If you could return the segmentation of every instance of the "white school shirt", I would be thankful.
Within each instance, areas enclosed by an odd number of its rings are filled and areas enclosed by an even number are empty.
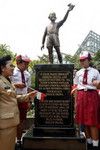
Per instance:
[[[83,84],[83,79],[85,68],[83,68],[76,72],[76,74],[74,80],[74,84],[78,85],[77,86],[78,91],[79,90],[84,89],[95,89],[93,90],[97,89],[94,85],[93,87],[93,82],[92,84],[93,79],[98,80],[100,80],[100,74],[98,70],[92,67],[88,67],[87,69],[88,71],[87,80],[87,84],[85,84],[87,85]]]
[[[16,93],[19,94],[26,94],[27,92],[28,87],[32,86],[31,85],[31,77],[30,73],[26,70],[24,71],[25,81],[26,87],[21,89],[20,88],[16,88]],[[12,82],[15,83],[21,83],[22,81],[21,72],[19,68],[15,67],[13,74],[13,76],[11,78]]]

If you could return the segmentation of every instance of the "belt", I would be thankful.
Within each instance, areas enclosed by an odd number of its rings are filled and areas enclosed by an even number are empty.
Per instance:
[[[80,89],[77,91],[97,91],[94,89]]]

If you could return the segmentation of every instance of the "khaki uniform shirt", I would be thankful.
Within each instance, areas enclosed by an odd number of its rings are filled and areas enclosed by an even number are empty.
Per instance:
[[[15,89],[9,81],[4,77],[0,75],[0,129],[3,129],[16,126],[19,124],[19,112],[17,102],[17,100],[21,101],[25,100],[23,101],[28,101],[28,95],[20,95],[16,96]]]

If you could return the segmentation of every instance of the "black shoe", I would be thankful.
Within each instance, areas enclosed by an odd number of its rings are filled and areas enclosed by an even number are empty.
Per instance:
[[[16,150],[21,150],[21,141],[19,139],[16,144]]]
[[[87,144],[87,150],[93,150],[93,145],[88,143]]]

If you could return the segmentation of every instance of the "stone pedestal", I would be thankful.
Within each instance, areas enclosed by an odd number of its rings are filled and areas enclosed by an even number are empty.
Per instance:
[[[35,85],[35,89],[36,89],[46,94],[46,98],[44,102],[42,102],[36,99],[35,102],[35,119],[34,126],[31,130],[27,132],[23,138],[23,148],[29,150],[29,149],[44,150],[67,150],[65,149],[74,150],[85,150],[85,144],[84,140],[85,140],[84,136],[81,137],[77,134],[76,129],[74,123],[74,102],[73,98],[71,94],[71,88],[73,84],[73,72],[74,66],[71,64],[51,64],[47,65],[36,65],[35,68],[36,74]]]

